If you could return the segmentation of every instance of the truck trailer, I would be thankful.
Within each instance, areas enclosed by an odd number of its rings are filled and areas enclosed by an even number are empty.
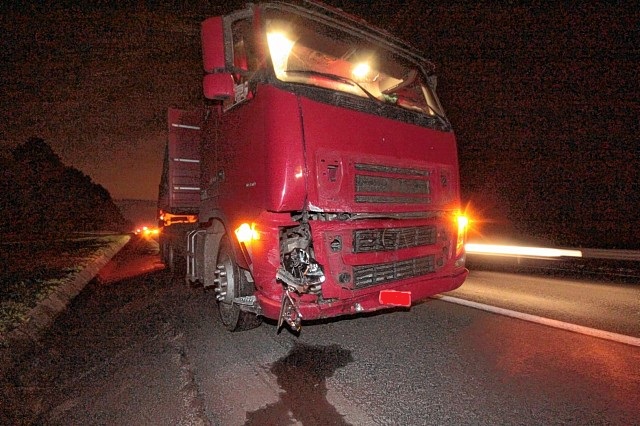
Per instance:
[[[204,20],[201,28],[203,63],[203,104],[193,109],[169,109],[168,139],[158,199],[161,255],[168,267],[185,276],[186,281],[214,292],[223,325],[232,331],[250,329],[266,317],[299,331],[303,321],[363,313],[411,304],[462,285],[468,273],[464,263],[467,220],[461,210],[459,173],[455,135],[437,96],[434,66],[416,49],[356,17],[315,1],[254,3],[231,14]]]

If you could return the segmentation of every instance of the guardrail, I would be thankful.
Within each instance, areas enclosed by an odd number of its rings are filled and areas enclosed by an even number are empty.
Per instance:
[[[584,258],[618,260],[633,261],[640,261],[640,251],[634,250],[617,250],[595,249],[582,249],[583,256]]]

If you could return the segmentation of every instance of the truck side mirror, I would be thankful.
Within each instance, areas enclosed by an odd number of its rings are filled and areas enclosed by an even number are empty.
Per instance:
[[[213,73],[223,71],[226,69],[224,34],[223,17],[213,17],[205,20],[202,24],[201,29],[203,64],[205,73]]]
[[[233,99],[235,95],[233,78],[231,74],[223,72],[224,73],[206,74],[203,78],[203,91],[205,98],[213,100],[225,100],[230,98]]]
[[[203,63],[203,67],[206,74],[203,78],[203,91],[204,95],[207,99],[218,100],[224,100],[234,97],[234,84],[232,75],[226,71],[225,47],[224,38],[224,27],[222,17],[213,17],[203,21],[201,29]]]

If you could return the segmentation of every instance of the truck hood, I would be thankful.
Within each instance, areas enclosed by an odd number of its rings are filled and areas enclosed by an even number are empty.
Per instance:
[[[307,170],[307,208],[312,211],[322,212],[375,213],[392,214],[450,209],[456,207],[459,199],[459,184],[456,143],[453,132],[440,131],[363,112],[339,107],[299,97],[299,107],[302,116],[305,154]]]

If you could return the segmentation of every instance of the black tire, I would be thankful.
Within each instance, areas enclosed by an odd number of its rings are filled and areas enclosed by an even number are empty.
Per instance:
[[[161,259],[167,269],[172,272],[175,272],[176,264],[175,252],[170,240],[166,239],[162,239],[160,245]]]
[[[170,238],[163,238],[160,242],[160,246],[161,258],[167,270],[177,275],[186,273],[186,258],[179,248],[174,246],[174,241]]]
[[[219,313],[223,325],[230,331],[242,331],[252,329],[259,326],[263,320],[254,313],[240,310],[238,305],[233,303],[233,299],[237,297],[253,295],[254,289],[252,283],[248,281],[245,275],[245,271],[238,266],[230,243],[226,234],[222,239],[218,257],[217,265],[218,267],[216,272],[217,278],[215,288]]]
[[[166,242],[164,237],[160,235],[159,242],[159,253],[161,261],[166,265]]]

